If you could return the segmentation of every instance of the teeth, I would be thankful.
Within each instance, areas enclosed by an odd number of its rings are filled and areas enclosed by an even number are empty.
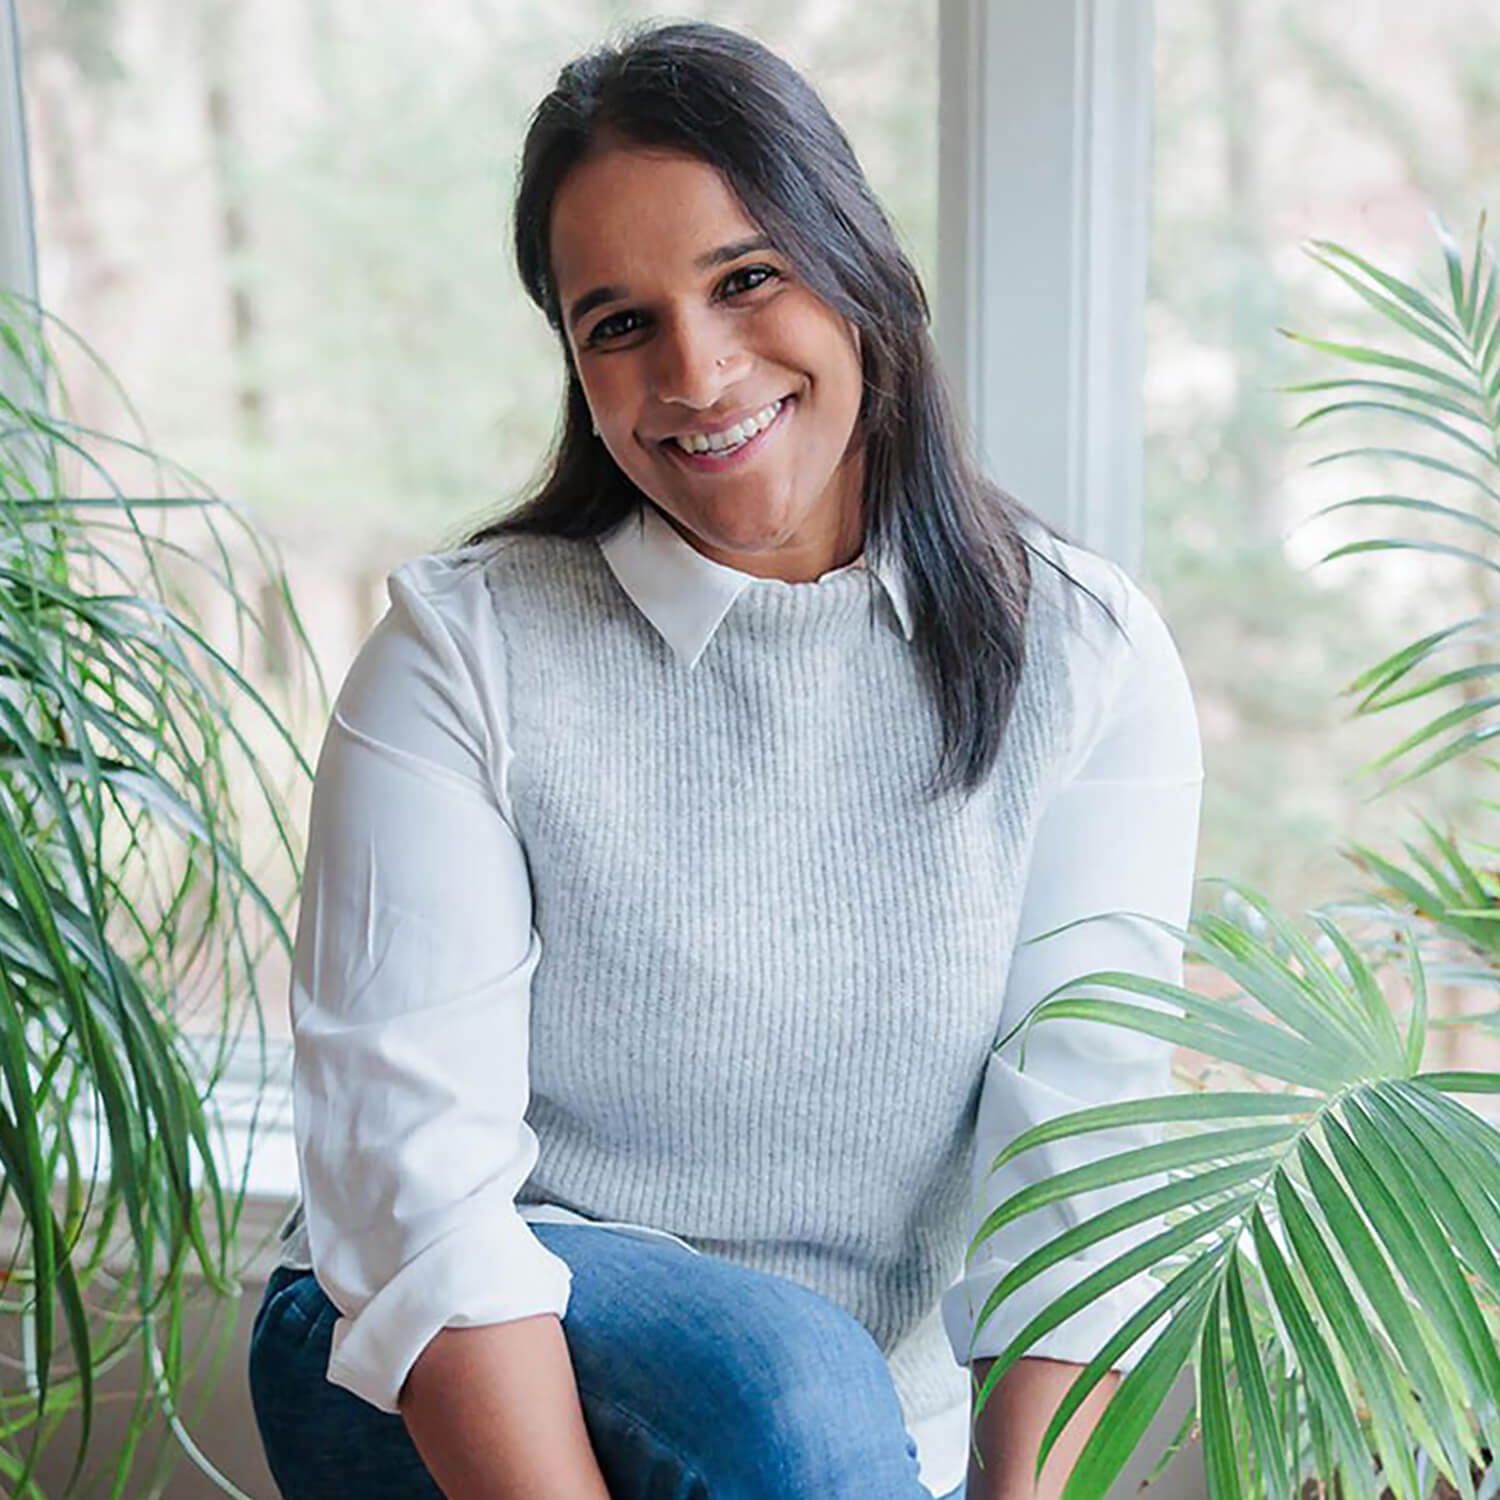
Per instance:
[[[770,425],[780,410],[785,401],[777,400],[743,421],[725,430],[711,434],[685,434],[675,439],[679,446],[691,453],[725,452],[736,448]]]

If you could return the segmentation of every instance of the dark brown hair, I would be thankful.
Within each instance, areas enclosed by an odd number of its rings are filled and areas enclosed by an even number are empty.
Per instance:
[[[645,28],[568,63],[534,113],[525,141],[514,207],[514,250],[521,281],[561,338],[568,377],[560,430],[548,467],[531,499],[467,537],[470,544],[510,532],[582,538],[601,536],[648,499],[619,468],[592,430],[590,411],[568,349],[552,276],[549,237],[553,199],[566,175],[604,140],[682,152],[717,168],[755,222],[813,291],[859,330],[864,388],[856,435],[865,452],[864,545],[869,561],[894,558],[906,579],[922,673],[941,716],[942,748],[931,791],[974,791],[994,764],[1021,678],[1033,555],[1057,567],[1022,538],[1019,522],[1026,516],[1056,537],[1062,535],[981,474],[972,460],[939,370],[925,293],[843,132],[805,78],[766,47],[734,31],[699,22]]]

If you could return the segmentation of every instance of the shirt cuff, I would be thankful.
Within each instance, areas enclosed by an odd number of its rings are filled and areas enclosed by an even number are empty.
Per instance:
[[[1012,1262],[989,1258],[974,1267],[944,1293],[941,1304],[944,1327],[957,1364],[966,1365],[975,1360],[998,1357],[1030,1321],[1079,1282],[1109,1262],[1074,1258],[1052,1265],[993,1310],[987,1318],[972,1349],[969,1342],[980,1312],[994,1289],[1012,1268]],[[1160,1290],[1162,1283],[1142,1272],[1093,1301],[1030,1345],[1021,1357],[1042,1357],[1084,1365],[1090,1363],[1114,1334]],[[1145,1330],[1135,1343],[1112,1362],[1111,1370],[1129,1371],[1151,1346],[1153,1330]]]
[[[571,1289],[571,1267],[543,1245],[517,1213],[484,1234],[476,1234],[471,1224],[456,1230],[408,1261],[354,1316],[343,1315],[335,1322],[326,1378],[385,1412],[398,1413],[398,1396],[412,1365],[440,1328],[497,1324],[548,1312],[564,1317]]]

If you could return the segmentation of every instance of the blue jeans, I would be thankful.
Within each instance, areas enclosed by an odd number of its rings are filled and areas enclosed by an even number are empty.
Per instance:
[[[572,1271],[571,1294],[563,1324],[587,1429],[613,1500],[929,1500],[885,1361],[866,1329],[843,1309],[796,1283],[670,1244],[597,1227],[538,1222],[530,1228]],[[332,1327],[338,1314],[311,1273],[280,1267],[269,1280],[252,1332],[248,1370],[255,1415],[270,1468],[285,1500],[441,1500],[398,1414],[385,1413],[325,1378]],[[963,1484],[943,1500],[963,1500]]]

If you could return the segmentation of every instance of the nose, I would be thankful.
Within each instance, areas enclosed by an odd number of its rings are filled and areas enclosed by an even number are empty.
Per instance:
[[[653,375],[654,394],[661,402],[703,409],[714,406],[723,392],[742,377],[747,357],[717,319],[710,317],[680,317],[664,324],[656,341]]]

